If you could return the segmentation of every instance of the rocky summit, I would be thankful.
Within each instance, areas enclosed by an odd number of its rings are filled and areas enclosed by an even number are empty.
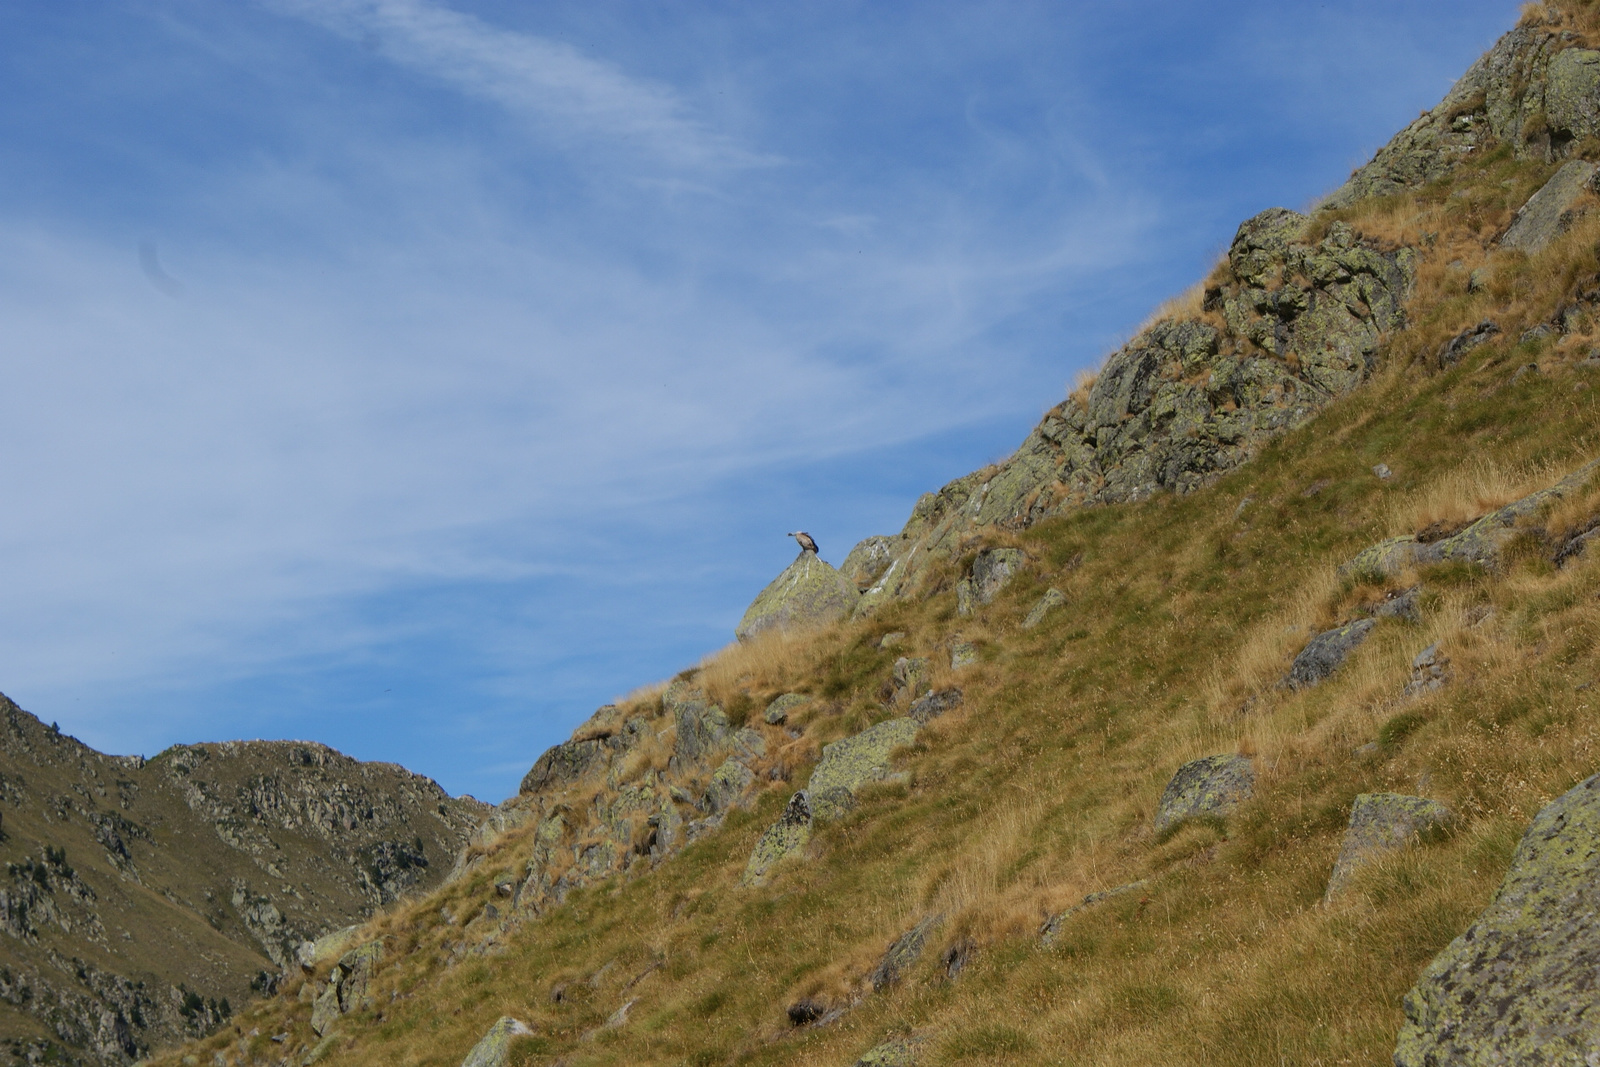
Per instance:
[[[1596,865],[1600,852],[1600,454],[1600,3],[1535,3],[1453,89],[1315,207],[1261,210],[1241,223],[1216,267],[1107,357],[1097,376],[1050,406],[1013,455],[920,498],[900,532],[865,539],[835,568],[806,551],[756,596],[730,645],[670,679],[606,705],[530,765],[517,796],[482,811],[394,768],[356,764],[315,745],[182,745],[147,762],[99,756],[12,709],[0,809],[10,871],[0,902],[12,958],[0,974],[17,1059],[147,1060],[171,1067],[761,1065],[1154,1064],[1587,1064],[1600,1062]]]

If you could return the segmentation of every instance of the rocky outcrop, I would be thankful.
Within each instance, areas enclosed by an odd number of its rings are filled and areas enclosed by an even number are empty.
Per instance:
[[[1153,825],[1155,832],[1160,834],[1191,818],[1227,816],[1239,803],[1253,795],[1255,776],[1254,762],[1247,757],[1224,754],[1195,760],[1185,764],[1176,772],[1162,793]]]
[[[855,1062],[854,1067],[916,1067],[921,1046],[913,1038],[897,1038],[880,1043],[866,1052]]]
[[[1364,642],[1377,623],[1373,617],[1355,620],[1316,635],[1295,658],[1284,681],[1286,687],[1297,689],[1313,686],[1330,676],[1340,667],[1354,649]]]
[[[1600,1044],[1600,997],[1594,982],[1600,970],[1600,777],[1590,777],[1540,811],[1524,835],[1501,886],[1485,911],[1428,966],[1404,1001],[1405,1020],[1394,1055],[1396,1067],[1527,1065],[1585,1064]]]
[[[1359,794],[1354,801],[1348,825],[1324,895],[1330,900],[1344,890],[1357,870],[1366,863],[1385,854],[1411,846],[1429,834],[1449,826],[1454,817],[1444,805],[1424,798],[1388,793]]]
[[[799,855],[810,837],[814,820],[806,791],[799,791],[792,796],[779,819],[763,833],[752,852],[740,880],[742,886],[755,886],[764,884],[772,869],[785,859]]]
[[[808,550],[802,552],[791,565],[761,591],[746,611],[735,631],[737,639],[745,641],[768,629],[797,629],[817,626],[848,617],[856,606],[860,595],[855,583]]]
[[[1526,22],[1505,35],[1463,75],[1439,105],[1410,124],[1324,202],[1328,207],[1344,207],[1363,199],[1406,191],[1449,176],[1459,163],[1497,142],[1511,145],[1520,157],[1553,160],[1565,157],[1577,143],[1600,132],[1600,52],[1573,47],[1571,35],[1544,25]]]
[[[461,1067],[509,1067],[511,1043],[518,1037],[532,1035],[534,1031],[521,1021],[508,1016],[502,1016],[485,1034],[462,1061]]]
[[[1081,506],[1143,500],[1156,492],[1190,492],[1243,462],[1271,437],[1302,424],[1334,398],[1353,390],[1374,368],[1382,338],[1404,322],[1403,305],[1413,282],[1416,260],[1411,250],[1386,248],[1337,221],[1322,230],[1305,215],[1274,208],[1242,224],[1232,244],[1226,266],[1211,280],[1200,317],[1159,320],[1110,357],[1088,392],[1053,408],[1009,460],[961,478],[919,500],[902,532],[888,545],[892,562],[860,598],[857,615],[918,591],[929,566],[956,556],[991,529],[1014,530]],[[964,605],[977,605],[976,588],[968,585]]]
[[[890,778],[890,759],[894,750],[913,743],[919,724],[907,717],[888,719],[857,734],[824,746],[821,758],[812,773],[806,789],[815,818],[826,820],[839,817],[854,806],[856,792],[864,785]]]
[[[912,703],[908,711],[908,717],[920,725],[924,725],[949,711],[961,706],[965,696],[959,687],[949,687],[930,692]]]
[[[768,705],[762,719],[769,725],[780,725],[787,721],[790,713],[810,702],[811,698],[805,694],[793,693],[786,693],[772,700]]]
[[[998,548],[980,551],[973,561],[970,574],[957,585],[958,613],[964,616],[972,613],[977,607],[990,604],[1025,562],[1025,554],[1019,549]]]
[[[1571,494],[1581,491],[1600,466],[1600,459],[1585,464],[1550,487],[1530,494],[1483,516],[1451,535],[1435,540],[1419,535],[1405,535],[1387,539],[1366,549],[1340,567],[1341,575],[1395,576],[1410,568],[1449,562],[1470,563],[1494,570],[1501,566],[1503,552],[1522,528],[1542,539],[1546,535],[1536,522],[1547,508]],[[1563,550],[1566,546],[1552,546],[1552,556],[1564,561]]]
[[[1519,210],[1500,243],[1502,247],[1534,254],[1540,252],[1569,228],[1576,208],[1585,196],[1596,173],[1596,165],[1582,160],[1572,160],[1564,164]]]
[[[901,981],[920,958],[926,947],[929,936],[943,923],[943,916],[936,914],[925,917],[891,944],[878,964],[866,979],[874,992],[880,992]]]

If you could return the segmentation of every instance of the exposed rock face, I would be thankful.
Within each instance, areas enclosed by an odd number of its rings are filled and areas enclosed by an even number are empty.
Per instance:
[[[1227,815],[1241,802],[1253,795],[1255,772],[1253,761],[1243,756],[1224,754],[1191,761],[1180,768],[1164,789],[1154,821],[1154,830],[1159,834],[1189,818]]]
[[[785,722],[791,712],[808,703],[811,698],[803,694],[793,693],[786,693],[776,698],[770,702],[764,713],[763,719],[769,725],[779,725]]]
[[[918,1060],[919,1045],[911,1039],[892,1039],[875,1046],[860,1057],[855,1063],[855,1067],[914,1067]]]
[[[998,548],[981,551],[974,560],[970,575],[959,584],[957,590],[959,615],[970,615],[977,606],[990,604],[1025,562],[1025,554],[1019,549]]]
[[[1504,247],[1536,255],[1568,229],[1574,209],[1584,196],[1597,171],[1595,165],[1581,160],[1568,161],[1520,210],[1500,243]]]
[[[891,599],[914,594],[929,564],[953,556],[989,528],[1018,529],[1079,506],[1142,500],[1159,491],[1190,492],[1249,458],[1267,439],[1304,422],[1334,398],[1351,390],[1371,373],[1383,336],[1403,324],[1403,304],[1413,283],[1415,258],[1409,249],[1386,250],[1338,222],[1316,239],[1309,217],[1274,208],[1242,224],[1230,249],[1227,268],[1205,295],[1206,317],[1159,321],[1111,356],[1082,403],[1071,399],[1051,410],[1010,459],[962,478],[921,499],[890,549],[893,562],[861,596],[858,616]],[[979,604],[970,586],[962,604]]]
[[[361,763],[322,745],[302,742],[236,742],[175,746],[150,759],[105,756],[49,727],[0,696],[0,799],[5,831],[0,844],[8,873],[0,881],[0,1000],[37,1018],[55,1037],[50,1057],[108,1065],[132,1062],[157,1045],[197,1036],[220,1024],[254,992],[270,991],[304,942],[360,919],[398,894],[442,882],[452,856],[488,808],[469,798],[452,799],[432,781],[389,764]]]
[[[821,820],[836,818],[854,807],[854,794],[864,784],[889,778],[890,758],[894,750],[909,744],[915,739],[919,726],[913,719],[901,717],[887,720],[850,737],[832,743],[824,747],[821,758],[812,773],[807,788],[814,815]]]
[[[1376,624],[1376,619],[1368,618],[1353,621],[1316,635],[1296,657],[1284,682],[1289,688],[1306,688],[1316,684],[1333,674],[1355,648],[1364,642]]]
[[[867,978],[874,991],[879,992],[899,982],[912,968],[925,950],[928,938],[943,922],[943,915],[931,915],[923,919],[892,943],[877,966]]]
[[[1600,998],[1594,979],[1600,971],[1600,775],[1586,780],[1540,811],[1526,832],[1506,876],[1489,907],[1430,964],[1404,1001],[1406,1021],[1393,1056],[1397,1067],[1528,1065],[1584,1064],[1600,1045]]]
[[[1368,197],[1390,195],[1446,177],[1458,163],[1481,148],[1497,141],[1513,145],[1519,157],[1552,160],[1564,157],[1577,142],[1600,133],[1600,52],[1570,47],[1560,33],[1538,25],[1522,25],[1508,33],[1468,70],[1436,108],[1420,117],[1385,146],[1326,201],[1328,206],[1342,207]]]
[[[1353,804],[1350,819],[1325,894],[1329,900],[1341,892],[1361,865],[1385,853],[1405,848],[1417,842],[1428,833],[1448,826],[1452,820],[1450,811],[1438,802],[1418,797],[1387,793],[1359,794]]]
[[[808,796],[804,790],[793,794],[779,820],[765,831],[754,849],[741,878],[741,886],[763,885],[772,869],[782,860],[799,854],[810,837],[813,819]]]
[[[1600,459],[1584,465],[1549,488],[1537,491],[1481,517],[1453,535],[1434,541],[1425,541],[1411,535],[1390,538],[1364,550],[1339,568],[1341,574],[1397,575],[1407,568],[1447,562],[1474,563],[1492,570],[1500,566],[1502,553],[1518,532],[1519,524],[1533,523],[1544,509],[1583,487],[1600,467]],[[1561,545],[1554,554],[1561,559]]]
[[[893,538],[881,536],[874,536],[865,539],[854,546],[840,567],[839,572],[860,589],[866,589],[878,579],[893,561]]]
[[[461,1067],[507,1067],[510,1062],[510,1047],[514,1038],[534,1033],[527,1025],[509,1016],[503,1016],[486,1032],[484,1036],[473,1048],[462,1062]]]
[[[848,617],[856,605],[860,595],[854,582],[809,551],[802,551],[795,561],[761,591],[745,613],[735,632],[738,640],[745,641],[770,628],[786,629],[816,626]]]

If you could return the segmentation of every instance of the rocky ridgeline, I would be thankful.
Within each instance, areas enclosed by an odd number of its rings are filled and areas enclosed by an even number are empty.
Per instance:
[[[271,990],[301,943],[365,918],[379,905],[441,882],[457,849],[488,808],[473,799],[452,799],[432,781],[389,764],[362,763],[313,742],[245,742],[175,746],[150,759],[106,756],[0,699],[0,945],[0,1058],[124,1064],[160,1045],[206,1033],[253,993]]]
[[[840,570],[865,590],[850,610],[864,614],[886,600],[915,593],[929,563],[959,554],[988,530],[1015,530],[1084,505],[1142,500],[1160,491],[1189,492],[1248,459],[1270,437],[1302,424],[1334,398],[1350,391],[1372,372],[1384,336],[1401,325],[1416,266],[1411,249],[1385,249],[1338,222],[1319,235],[1311,217],[1273,208],[1244,223],[1205,295],[1202,316],[1159,320],[1111,356],[1089,390],[1053,408],[1011,458],[922,497],[899,536],[868,539],[854,548]]]

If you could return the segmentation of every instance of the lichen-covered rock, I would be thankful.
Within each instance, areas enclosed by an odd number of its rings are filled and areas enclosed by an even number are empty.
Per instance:
[[[785,859],[799,854],[809,839],[813,824],[813,817],[807,792],[803,790],[793,795],[778,820],[762,834],[751,854],[740,880],[742,886],[758,886],[764,884],[773,868]]]
[[[1359,794],[1354,801],[1348,825],[1324,895],[1329,899],[1342,892],[1361,865],[1383,854],[1407,847],[1421,840],[1424,835],[1449,825],[1452,820],[1451,812],[1439,802],[1419,797],[1388,793]]]
[[[957,586],[959,615],[969,615],[978,606],[991,603],[1025,561],[1025,554],[1019,549],[985,549],[974,559],[970,575]]]
[[[893,561],[893,539],[885,536],[872,536],[863,540],[853,547],[839,568],[839,572],[860,589],[865,590],[881,577]]]
[[[809,702],[811,698],[805,694],[795,693],[786,693],[771,701],[764,712],[763,719],[768,725],[780,725],[786,722],[790,713]]]
[[[892,943],[876,967],[867,978],[874,992],[879,992],[897,983],[905,976],[920,957],[925,948],[929,935],[943,923],[943,915],[935,914],[926,917]]]
[[[1184,764],[1175,774],[1163,791],[1154,821],[1154,830],[1159,834],[1189,818],[1226,815],[1240,803],[1253,795],[1255,772],[1253,760],[1243,756],[1223,754],[1203,758]]]
[[[823,820],[837,818],[853,806],[855,792],[864,784],[889,778],[891,754],[897,749],[913,742],[920,726],[911,718],[899,717],[875,725],[859,733],[824,746],[821,758],[812,773],[806,789],[815,818]]]
[[[962,705],[964,699],[962,690],[956,686],[933,691],[913,702],[908,711],[908,717],[920,725],[924,725],[933,719]]]
[[[978,662],[980,658],[975,644],[967,641],[955,641],[950,645],[951,665],[952,670],[960,669]]]
[[[1066,597],[1060,590],[1050,587],[1025,617],[1021,625],[1021,629],[1031,629],[1039,625],[1050,611],[1066,603]]]
[[[1372,617],[1356,620],[1316,635],[1294,659],[1284,683],[1291,688],[1306,688],[1317,684],[1334,673],[1354,649],[1363,643],[1377,622]]]
[[[696,767],[708,766],[712,757],[728,745],[731,737],[730,723],[722,709],[709,701],[702,690],[680,684],[673,684],[663,696],[664,708],[672,715],[676,732],[673,755],[669,758],[669,769],[677,775]]]
[[[1588,1063],[1600,1045],[1600,993],[1594,977],[1600,973],[1600,777],[1590,777],[1540,811],[1524,835],[1501,886],[1485,911],[1428,966],[1404,1001],[1405,1019],[1394,1055],[1396,1067],[1517,1065],[1535,1067]]]
[[[583,778],[602,775],[617,754],[629,751],[647,735],[648,725],[640,718],[619,722],[620,713],[615,705],[606,705],[597,710],[576,732],[573,739],[554,746],[544,753],[525,776],[519,788],[519,795],[557,789]],[[512,828],[506,816],[497,811],[485,823],[492,832],[479,838],[486,841],[495,833]]]
[[[925,657],[900,657],[894,663],[892,673],[892,685],[896,702],[913,701],[926,693],[929,688],[929,665]]]
[[[739,760],[730,758],[723,763],[712,776],[706,792],[706,806],[714,814],[721,814],[744,803],[750,793],[755,780],[755,774]]]
[[[310,1022],[311,1028],[319,1035],[324,1035],[341,1014],[339,1005],[337,983],[332,981],[314,998]]]
[[[854,582],[809,551],[802,551],[792,564],[759,593],[745,613],[735,632],[739,641],[745,641],[768,629],[792,629],[818,626],[849,617],[861,595]]]
[[[1394,537],[1368,548],[1340,567],[1340,573],[1346,575],[1364,574],[1395,575],[1410,567],[1449,562],[1474,563],[1492,570],[1499,567],[1504,549],[1516,536],[1520,525],[1534,522],[1545,509],[1587,485],[1600,465],[1600,460],[1592,460],[1564,477],[1551,487],[1534,492],[1483,516],[1451,536],[1425,543],[1414,536]]]
[[[1581,160],[1572,160],[1563,165],[1518,211],[1511,225],[1500,241],[1502,247],[1534,254],[1540,252],[1569,228],[1574,208],[1583,198],[1597,170],[1594,164]]]
[[[855,1063],[854,1067],[914,1067],[917,1062],[919,1047],[916,1041],[904,1037],[883,1042],[864,1053]]]
[[[1074,905],[1050,917],[1042,926],[1039,933],[1040,941],[1043,946],[1049,947],[1059,935],[1068,920],[1080,912],[1112,898],[1142,889],[1148,884],[1146,880],[1139,880],[1086,895],[1079,904]]]
[[[1561,157],[1586,138],[1600,134],[1600,69],[1600,52],[1568,47],[1570,38],[1547,26],[1525,23],[1508,32],[1468,70],[1437,107],[1415,120],[1324,202],[1327,207],[1344,207],[1366,198],[1390,195],[1447,177],[1456,166],[1498,141],[1512,146],[1519,157],[1552,160]]]
[[[461,1067],[508,1067],[510,1060],[510,1047],[516,1037],[534,1034],[533,1030],[520,1021],[508,1016],[503,1016],[493,1024],[462,1062]]]
[[[1384,249],[1337,222],[1313,243],[1309,218],[1276,208],[1245,222],[1230,248],[1227,273],[1204,297],[1207,311],[1222,313],[1223,328],[1202,320],[1161,319],[1110,356],[1087,395],[1053,408],[1010,458],[993,467],[967,475],[920,499],[891,549],[894,561],[862,596],[858,616],[889,600],[913,595],[931,564],[952,558],[988,528],[1017,529],[1082,506],[1144,500],[1158,491],[1190,492],[1254,455],[1264,441],[1302,423],[1365,378],[1375,365],[1383,337],[1404,323],[1403,305],[1413,283],[1416,256],[1408,249]],[[958,586],[958,607],[971,610],[980,602],[974,581]]]

